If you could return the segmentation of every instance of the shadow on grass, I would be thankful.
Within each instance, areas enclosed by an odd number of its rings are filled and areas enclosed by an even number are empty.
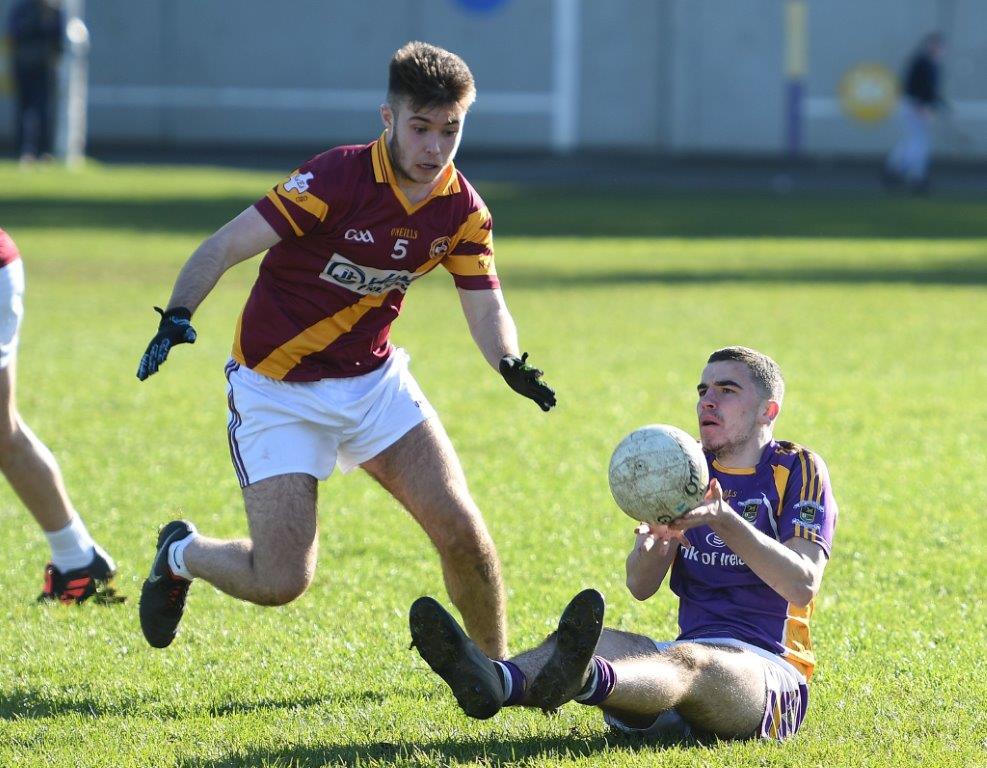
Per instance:
[[[119,697],[110,702],[83,697],[60,698],[48,698],[31,691],[20,690],[8,693],[0,693],[0,721],[55,718],[67,715],[78,714],[93,717],[118,717],[146,714],[162,719],[183,720],[199,712],[212,717],[223,717],[256,712],[271,712],[301,710],[309,708],[343,704],[382,704],[389,698],[382,693],[373,691],[356,691],[324,697],[307,697],[273,698],[226,703],[212,706],[205,704],[198,706],[191,704],[156,706],[146,698]]]
[[[23,199],[0,199],[0,220],[4,220],[4,228],[16,235],[17,228],[74,229],[95,229],[184,234],[212,232],[234,217],[265,193],[259,189],[256,198],[219,197],[154,200],[131,200],[120,198],[94,200],[86,199],[32,197]]]
[[[736,194],[692,195],[600,193],[575,194],[568,190],[492,192],[486,200],[494,214],[497,235],[510,237],[709,238],[749,237],[882,239],[933,238],[950,240],[987,237],[987,199],[891,199],[867,197],[780,197]],[[161,199],[36,197],[0,198],[0,221],[16,235],[17,228],[46,228],[117,229],[126,231],[209,234],[267,192],[261,188],[248,196],[195,196]]]
[[[678,742],[609,732],[601,735],[582,736],[574,734],[558,737],[544,737],[532,736],[517,738],[499,736],[488,741],[457,741],[445,739],[419,742],[381,742],[360,745],[330,744],[320,747],[287,747],[283,749],[250,750],[214,759],[180,759],[177,764],[181,768],[230,768],[234,766],[283,765],[299,768],[310,766],[336,765],[353,767],[380,764],[448,765],[454,763],[476,763],[482,765],[510,765],[552,760],[572,760],[605,752],[659,752],[670,747],[700,745],[697,741]]]
[[[878,267],[872,264],[833,266],[829,267],[816,265],[801,267],[791,263],[774,266],[752,266],[695,270],[662,267],[659,261],[653,270],[618,268],[608,272],[593,270],[566,272],[517,267],[502,271],[501,280],[506,290],[514,288],[527,289],[593,288],[610,289],[619,286],[649,285],[774,284],[850,284],[987,285],[987,252],[985,255],[920,265]]]

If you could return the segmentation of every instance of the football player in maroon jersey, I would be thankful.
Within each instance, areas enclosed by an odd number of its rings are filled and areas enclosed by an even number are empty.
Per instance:
[[[388,99],[380,109],[384,132],[370,144],[335,147],[302,164],[269,192],[201,244],[181,270],[157,332],[140,363],[138,379],[154,374],[174,344],[195,342],[191,316],[227,268],[266,250],[259,274],[238,321],[227,366],[230,452],[243,492],[251,537],[226,541],[203,536],[187,521],[175,520],[161,529],[151,572],[143,587],[140,610],[142,629],[151,646],[166,647],[174,639],[192,579],[198,577],[239,598],[266,605],[284,604],[303,594],[313,578],[317,547],[316,493],[318,481],[327,478],[337,464],[343,472],[361,466],[407,508],[437,547],[449,596],[462,614],[468,633],[494,659],[506,655],[505,598],[498,555],[479,510],[471,497],[459,461],[439,419],[408,369],[408,355],[388,338],[410,284],[441,265],[452,277],[472,336],[484,357],[510,387],[548,411],[556,397],[520,351],[515,324],[504,302],[494,264],[491,215],[479,195],[453,164],[475,88],[470,70],[458,55],[414,41],[397,51],[390,62]]]

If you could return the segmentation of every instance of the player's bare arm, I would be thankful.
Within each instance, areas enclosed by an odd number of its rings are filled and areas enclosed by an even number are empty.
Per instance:
[[[646,600],[655,594],[662,584],[675,557],[679,545],[690,546],[682,533],[670,530],[665,526],[652,527],[642,522],[635,530],[635,544],[625,561],[626,585],[631,594],[638,600]]]
[[[707,524],[734,553],[741,557],[754,573],[786,600],[798,606],[808,605],[819,591],[827,558],[822,548],[812,542],[795,538],[783,543],[767,536],[748,523],[724,500],[719,483],[714,477],[707,492],[706,503],[673,522],[670,528],[681,531]]]
[[[474,342],[492,368],[498,371],[500,360],[507,355],[519,356],[518,336],[515,323],[507,307],[501,289],[470,290],[458,289],[461,306]]]
[[[255,208],[250,207],[219,229],[199,246],[180,271],[166,310],[155,308],[161,315],[158,331],[152,339],[140,361],[136,376],[142,381],[155,373],[166,359],[171,348],[177,344],[196,342],[196,333],[190,322],[193,313],[213,288],[224,272],[233,266],[275,245],[281,238]]]
[[[202,243],[190,257],[180,272],[168,304],[168,308],[183,307],[193,313],[217,283],[222,274],[235,265],[269,249],[280,241],[280,237],[255,208],[251,206],[227,223]]]
[[[519,348],[515,323],[507,308],[500,289],[476,290],[459,289],[461,305],[474,341],[492,367],[498,370],[511,388],[518,393],[534,401],[545,412],[556,405],[555,391],[541,380],[543,372],[527,363],[527,353],[518,356]]]

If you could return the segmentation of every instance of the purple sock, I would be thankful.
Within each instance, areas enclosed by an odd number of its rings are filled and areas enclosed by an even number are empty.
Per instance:
[[[514,662],[506,661],[494,661],[500,670],[503,678],[505,692],[508,692],[505,700],[503,706],[517,705],[524,695],[527,684],[526,676]]]
[[[593,669],[586,685],[574,699],[577,702],[585,705],[594,706],[599,704],[611,695],[616,682],[616,677],[612,665],[605,659],[597,655],[593,655]]]

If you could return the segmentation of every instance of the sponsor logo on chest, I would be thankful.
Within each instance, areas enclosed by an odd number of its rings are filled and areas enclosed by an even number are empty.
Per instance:
[[[383,294],[395,289],[405,293],[412,281],[421,276],[413,272],[402,270],[390,270],[358,265],[335,252],[319,276],[320,279],[364,296],[374,296]]]

